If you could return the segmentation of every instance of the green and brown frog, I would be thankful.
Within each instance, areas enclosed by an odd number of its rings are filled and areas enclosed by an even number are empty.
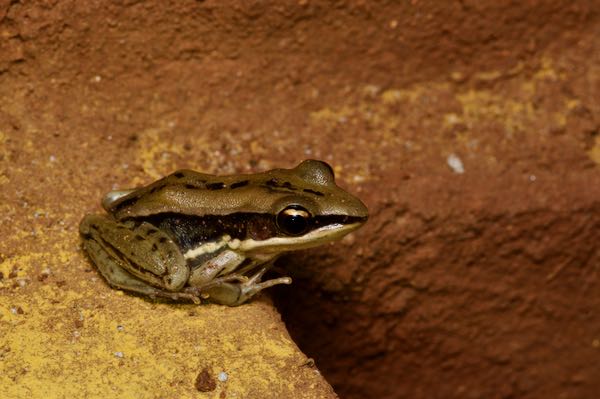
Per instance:
[[[108,215],[87,214],[79,225],[85,251],[111,286],[149,296],[191,300],[197,303],[202,299],[231,306],[240,305],[265,288],[280,284],[291,284],[291,277],[281,277],[261,282],[262,277],[278,256],[285,252],[317,246],[340,238],[361,226],[367,220],[368,212],[363,202],[335,185],[333,169],[323,161],[307,160],[292,169],[276,169],[262,173],[225,176],[208,175],[189,170],[180,170],[145,187],[108,193],[101,202]]]

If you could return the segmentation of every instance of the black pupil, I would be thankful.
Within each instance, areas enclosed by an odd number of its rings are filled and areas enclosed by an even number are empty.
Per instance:
[[[279,214],[278,219],[278,224],[281,229],[287,234],[292,235],[299,235],[305,232],[307,228],[308,224],[308,219],[305,215],[299,214],[296,212],[289,212],[289,213],[284,210]]]

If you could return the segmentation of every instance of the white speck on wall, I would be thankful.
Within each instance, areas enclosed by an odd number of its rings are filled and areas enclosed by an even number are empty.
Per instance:
[[[220,382],[224,382],[228,380],[228,374],[225,372],[220,372],[218,375],[218,379]]]
[[[120,325],[117,325],[116,329],[119,331],[123,331],[124,330],[124,326]]]
[[[530,175],[529,178],[530,181],[533,182],[537,180],[537,177],[534,175]]]
[[[365,176],[357,174],[355,175],[353,175],[351,180],[355,183],[361,183],[365,181],[366,180]]]
[[[463,174],[465,171],[464,166],[461,159],[456,155],[454,154],[450,154],[447,158],[447,163],[453,172],[459,174]]]
[[[114,353],[115,357],[119,358],[123,358],[124,356],[123,352],[119,351]]]

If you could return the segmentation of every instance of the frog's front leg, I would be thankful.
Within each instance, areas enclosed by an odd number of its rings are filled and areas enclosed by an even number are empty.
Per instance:
[[[198,267],[192,269],[188,281],[188,285],[192,287],[196,287],[200,288],[214,281],[218,275],[225,276],[229,281],[234,280],[244,281],[248,279],[238,274],[231,274],[246,258],[234,251],[228,250],[224,250],[214,257],[207,260]]]
[[[83,246],[86,251],[101,273],[111,286],[147,295],[153,297],[164,297],[174,299],[187,298],[197,302],[198,298],[189,293],[178,292],[187,282],[189,275],[189,269],[183,256],[174,242],[163,233],[150,224],[145,223],[135,226],[131,223],[120,223],[101,215],[87,215],[80,224],[80,233],[83,239]]]

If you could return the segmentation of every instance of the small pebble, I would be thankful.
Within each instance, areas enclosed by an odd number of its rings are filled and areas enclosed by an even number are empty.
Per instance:
[[[24,310],[19,306],[14,306],[10,308],[11,313],[16,314],[24,314]]]
[[[115,352],[114,355],[118,358],[123,358],[124,356],[123,352],[119,351],[117,352]]]
[[[124,326],[120,325],[116,325],[118,326],[116,327],[118,331],[122,331],[124,330]]]
[[[218,375],[218,379],[220,382],[224,382],[227,381],[228,377],[228,374],[225,372],[220,372]]]
[[[450,154],[447,158],[447,162],[448,166],[452,169],[452,171],[458,174],[463,174],[465,171],[463,164],[461,160],[458,156],[454,154]]]

